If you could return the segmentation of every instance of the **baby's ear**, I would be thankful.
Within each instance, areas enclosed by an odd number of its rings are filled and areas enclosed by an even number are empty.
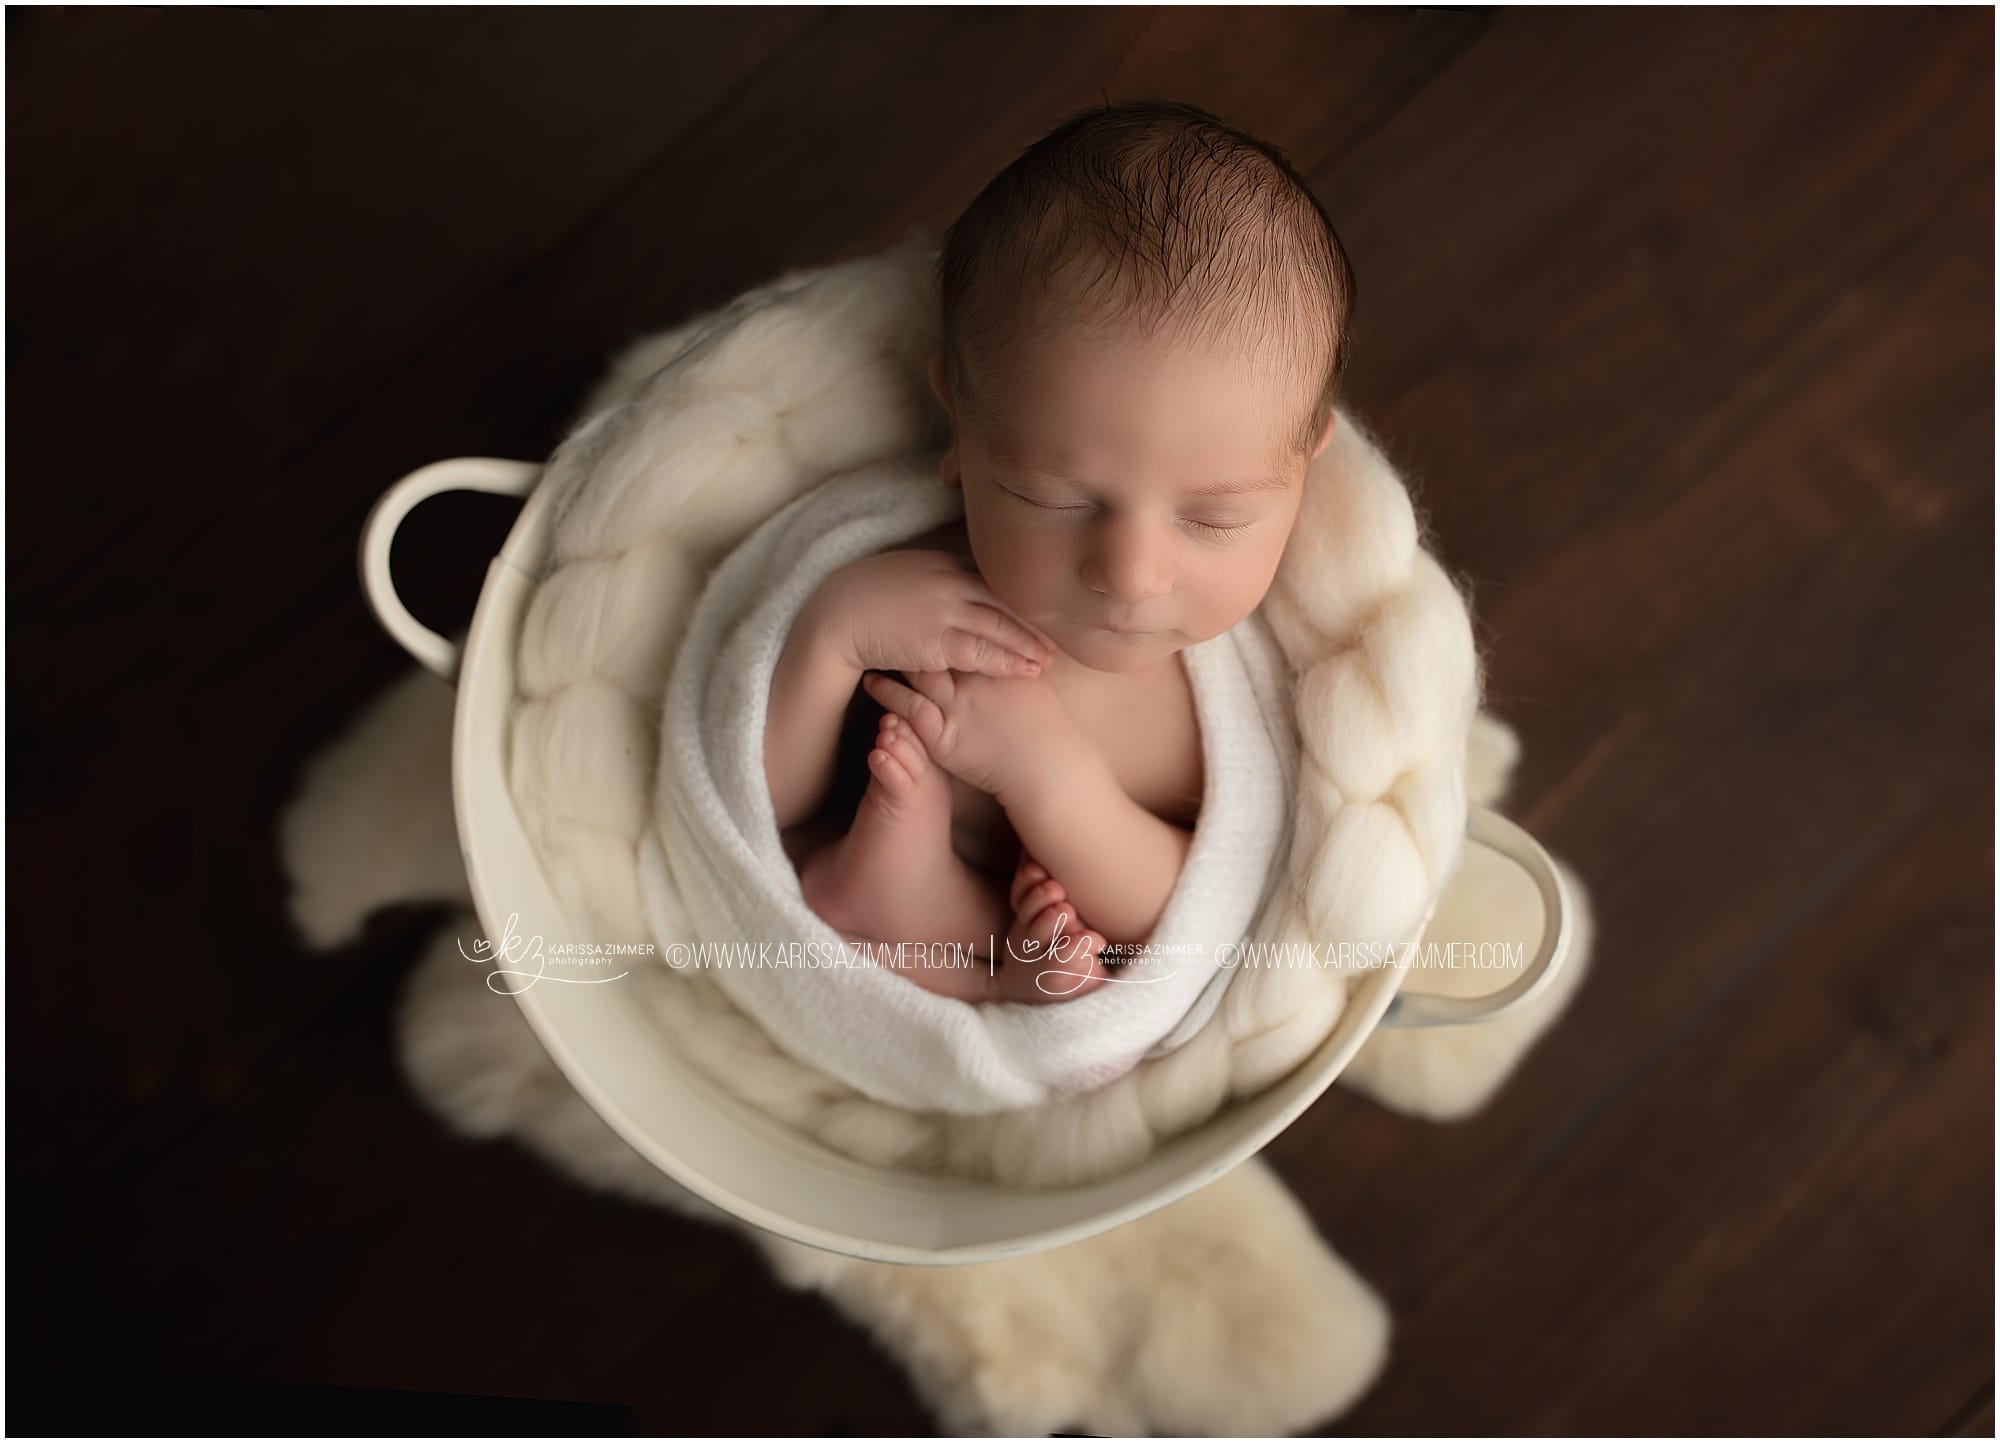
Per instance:
[[[1334,430],[1336,415],[1330,408],[1321,436],[1314,449],[1313,455],[1316,459],[1324,450],[1329,443]]]
[[[945,382],[944,361],[942,353],[930,355],[927,365],[927,373],[932,391],[949,416],[953,409]]]
[[[928,359],[927,370],[930,386],[952,422],[952,440],[941,461],[940,470],[941,479],[948,488],[959,487],[962,479],[958,464],[956,426],[949,394],[945,379],[943,354],[934,354]]]

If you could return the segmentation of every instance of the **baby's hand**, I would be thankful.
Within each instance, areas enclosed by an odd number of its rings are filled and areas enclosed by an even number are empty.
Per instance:
[[[861,684],[870,697],[911,724],[934,762],[972,787],[995,796],[1005,807],[1017,800],[1021,791],[1057,774],[1089,743],[1068,714],[1050,681],[1040,677],[1005,679],[952,670],[907,671],[909,686],[875,672],[864,676]]]
[[[998,677],[1033,677],[1054,657],[1055,647],[1047,637],[1009,613],[976,572],[966,569],[953,554],[937,550],[893,550],[869,556],[833,571],[812,599],[819,626],[848,664],[858,670],[941,671],[949,669]]]

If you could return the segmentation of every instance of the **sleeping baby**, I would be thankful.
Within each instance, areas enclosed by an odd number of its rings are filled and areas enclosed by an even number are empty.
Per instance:
[[[779,824],[809,906],[850,941],[962,946],[980,966],[900,968],[916,984],[970,1001],[1059,1002],[1113,981],[1118,957],[1149,937],[1177,884],[1204,793],[1203,745],[1182,652],[1243,622],[1266,596],[1300,509],[1308,464],[1329,441],[1354,292],[1351,268],[1325,212],[1280,153],[1188,105],[1144,102],[1086,111],[1035,144],[996,178],[948,231],[938,266],[944,331],[928,379],[951,424],[940,480],[963,493],[963,519],[832,572],[798,616],[771,681],[764,766]]]

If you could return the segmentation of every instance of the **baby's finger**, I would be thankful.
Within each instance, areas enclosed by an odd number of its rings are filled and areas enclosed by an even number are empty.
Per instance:
[[[947,631],[944,639],[946,659],[952,669],[1002,678],[1023,678],[1040,675],[1042,662],[1024,655],[987,636],[956,627]]]
[[[943,728],[943,715],[934,701],[877,671],[863,674],[861,685],[864,691],[887,710],[903,718],[927,745],[934,745]]]
[[[921,695],[928,698],[941,707],[955,697],[956,685],[949,669],[906,671],[904,674],[910,686]]]
[[[1052,641],[1005,610],[996,603],[974,601],[953,617],[953,622],[966,630],[987,638],[1004,648],[1029,660],[1047,664],[1053,659],[1056,650]]]

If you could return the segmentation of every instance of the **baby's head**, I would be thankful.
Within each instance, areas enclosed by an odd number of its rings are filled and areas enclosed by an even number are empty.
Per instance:
[[[994,179],[947,232],[938,267],[944,350],[930,361],[931,384],[953,422],[943,480],[963,487],[968,538],[985,583],[1083,665],[1109,672],[1143,670],[1181,649],[1224,632],[1255,610],[1267,592],[1302,502],[1306,468],[1330,438],[1356,292],[1350,264],[1325,212],[1280,153],[1191,106],[1157,102],[1085,111],[1038,142]]]

